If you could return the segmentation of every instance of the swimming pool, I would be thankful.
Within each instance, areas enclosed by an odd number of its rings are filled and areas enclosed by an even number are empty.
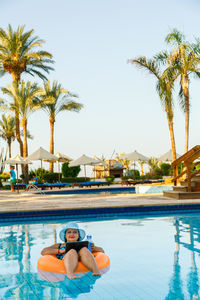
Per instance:
[[[135,193],[135,187],[117,187],[103,188],[99,187],[101,188],[89,188],[73,189],[57,190],[46,190],[42,191],[43,194],[52,195],[68,195],[75,194],[73,195],[90,194],[108,194],[106,195],[114,194]]]
[[[37,263],[41,249],[57,241],[59,230],[63,223],[68,222],[69,218],[56,221],[42,221],[42,223],[23,222],[19,221],[14,224],[0,224],[1,243],[0,248],[0,299],[89,299],[103,299],[107,300],[114,299],[137,299],[199,299],[200,245],[200,212],[186,214],[182,213],[168,216],[156,215],[147,217],[122,215],[98,219],[98,217],[91,219],[83,218],[79,225],[92,235],[95,243],[103,247],[110,258],[111,262],[110,270],[100,278],[93,278],[90,273],[78,280],[68,280],[67,277],[48,275],[45,280],[37,271]]]
[[[100,188],[88,188],[60,190],[46,190],[42,191],[42,194],[53,195],[69,195],[74,194],[72,195],[91,194],[107,195],[118,194],[125,194],[146,193],[161,193],[165,190],[173,190],[172,186],[161,185],[157,186],[145,185],[146,186],[140,185],[136,186],[128,187],[120,187]]]

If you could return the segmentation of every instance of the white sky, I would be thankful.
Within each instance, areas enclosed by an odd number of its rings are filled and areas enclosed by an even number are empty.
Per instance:
[[[35,34],[46,41],[44,49],[53,54],[55,62],[55,71],[50,74],[49,79],[58,81],[67,89],[79,95],[79,102],[83,103],[84,107],[80,113],[66,112],[58,114],[55,126],[55,152],[59,151],[75,159],[84,154],[91,156],[105,156],[109,160],[114,150],[118,153],[128,153],[135,150],[147,156],[159,156],[171,149],[166,117],[159,102],[160,101],[155,89],[155,78],[127,63],[127,59],[143,55],[149,58],[160,51],[166,48],[164,41],[167,34],[175,27],[186,35],[187,39],[192,41],[194,37],[200,37],[199,0],[171,0],[167,1],[157,0],[148,1],[126,0],[103,0],[99,1],[89,0],[60,0],[56,1],[48,0],[36,1],[14,0],[0,0],[0,27],[6,28],[9,22],[15,28],[19,25],[26,24],[26,30],[35,29]],[[34,137],[34,141],[29,141],[29,155],[40,146],[48,150],[50,133],[48,117],[43,111],[33,113],[28,122],[28,128]],[[189,147],[199,144],[199,112],[200,104],[199,99],[200,81],[191,78],[191,84],[190,95],[191,99],[190,136]],[[184,152],[184,116],[176,104],[174,125],[177,151],[180,155]],[[5,86],[11,82],[11,76],[7,75],[0,79],[0,86]],[[18,144],[14,142],[12,152],[13,156],[18,153]],[[0,146],[4,147],[5,143],[0,139]],[[37,79],[32,78],[31,80],[41,82]],[[23,79],[31,79],[27,75]],[[174,100],[178,103],[176,94]]]

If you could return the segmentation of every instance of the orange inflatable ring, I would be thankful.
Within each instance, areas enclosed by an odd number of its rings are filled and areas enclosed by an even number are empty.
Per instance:
[[[39,270],[56,273],[66,273],[66,271],[64,265],[64,261],[57,258],[56,255],[44,255],[39,258],[38,263],[37,265]],[[105,268],[109,266],[110,265],[110,261],[109,257],[105,254],[101,252],[94,252],[93,254],[95,258],[97,265],[100,270]],[[75,273],[81,273],[90,272],[83,264],[82,262],[78,262],[78,265],[75,271]]]

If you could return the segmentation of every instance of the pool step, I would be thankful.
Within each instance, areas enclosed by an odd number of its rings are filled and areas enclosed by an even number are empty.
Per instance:
[[[192,178],[191,185],[191,192],[188,192],[188,184],[187,180],[181,181],[179,186],[175,186],[173,187],[173,191],[167,191],[167,190],[163,192],[163,196],[164,196],[176,199],[200,199],[200,176],[194,176],[196,177]]]
[[[163,192],[163,196],[172,198],[180,200],[178,199],[200,199],[200,191],[194,192],[190,192],[176,191],[172,190],[174,191],[165,191]]]
[[[180,192],[187,192],[187,186],[174,186],[173,189],[173,191]]]

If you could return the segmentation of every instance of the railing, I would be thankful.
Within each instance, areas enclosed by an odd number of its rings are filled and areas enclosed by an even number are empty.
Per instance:
[[[191,172],[192,167],[193,169],[193,161],[200,157],[200,145],[197,145],[194,147],[186,153],[179,157],[179,158],[172,162],[173,174],[174,174],[173,179],[174,185],[178,184],[177,183],[177,179],[181,177],[186,174],[186,177],[188,185],[188,192],[191,192],[191,178],[200,173],[200,170],[195,171],[192,175]],[[179,175],[178,172],[178,166],[180,163],[184,163],[184,167],[182,172]]]

